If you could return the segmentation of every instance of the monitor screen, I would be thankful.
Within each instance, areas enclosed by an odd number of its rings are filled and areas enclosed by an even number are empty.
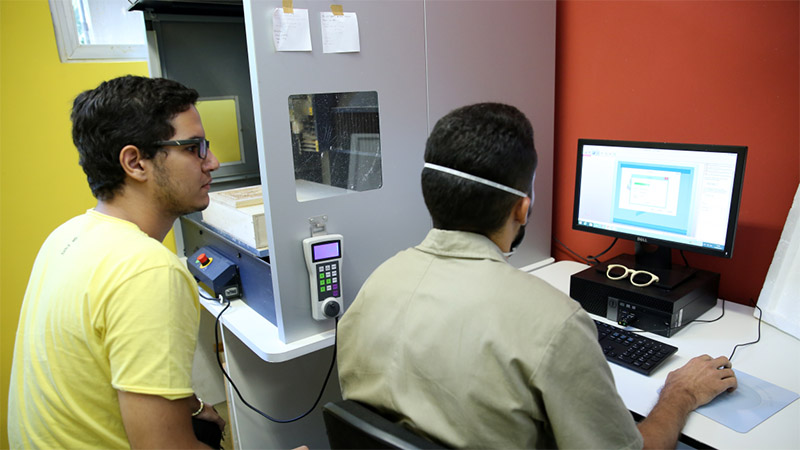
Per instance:
[[[640,243],[653,244],[730,258],[732,255],[744,172],[747,147],[739,146],[680,144],[580,139],[578,143],[576,186],[572,228],[594,233],[633,240]]]

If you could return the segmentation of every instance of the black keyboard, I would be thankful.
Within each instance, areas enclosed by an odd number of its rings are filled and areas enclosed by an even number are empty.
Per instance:
[[[648,376],[670,356],[676,352],[678,348],[624,329],[595,320],[595,324],[598,331],[598,341],[607,360],[618,365]]]

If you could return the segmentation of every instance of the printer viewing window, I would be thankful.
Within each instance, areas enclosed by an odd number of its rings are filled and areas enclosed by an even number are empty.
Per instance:
[[[299,202],[378,189],[383,186],[378,95],[375,91],[359,92],[322,93],[290,95],[288,99],[292,149],[296,186],[296,197]]]

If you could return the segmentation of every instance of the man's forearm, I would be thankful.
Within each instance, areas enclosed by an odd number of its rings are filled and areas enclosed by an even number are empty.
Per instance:
[[[646,418],[637,425],[644,439],[644,449],[655,448],[660,449],[676,447],[678,438],[688,415],[694,408],[694,402],[685,395],[663,393],[657,404]]]
[[[209,448],[196,439],[191,423],[191,407],[198,405],[193,396],[175,400],[168,400],[159,396],[117,391],[123,423],[131,448]],[[207,410],[212,408],[203,408]]]

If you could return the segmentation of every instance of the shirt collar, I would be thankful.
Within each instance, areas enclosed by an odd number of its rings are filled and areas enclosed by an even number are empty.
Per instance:
[[[494,242],[484,235],[470,232],[437,229],[435,228],[430,230],[423,242],[414,248],[427,253],[442,256],[461,258],[478,259],[488,259],[506,262],[501,250]]]

